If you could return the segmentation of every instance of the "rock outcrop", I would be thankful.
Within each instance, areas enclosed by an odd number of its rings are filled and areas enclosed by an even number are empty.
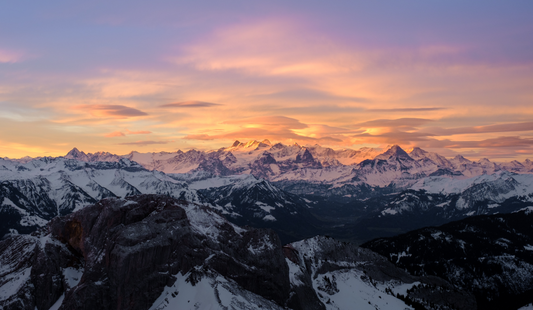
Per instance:
[[[199,267],[221,275],[253,293],[283,305],[289,296],[288,268],[283,257],[279,238],[271,230],[242,229],[231,224],[209,208],[162,196],[146,195],[130,197],[126,199],[106,199],[65,217],[55,218],[45,229],[31,236],[15,236],[0,242],[2,266],[9,266],[0,283],[18,291],[0,302],[4,309],[48,309],[63,297],[61,309],[149,309],[166,287],[173,284],[177,274],[185,274]],[[7,283],[16,270],[23,285]],[[80,276],[77,280],[69,279],[69,270]],[[13,252],[21,252],[22,258],[13,257]],[[14,259],[22,262],[15,265]]]

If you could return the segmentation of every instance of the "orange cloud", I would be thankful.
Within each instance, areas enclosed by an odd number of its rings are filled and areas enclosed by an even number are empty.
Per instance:
[[[405,147],[419,146],[429,148],[469,149],[500,148],[522,148],[531,147],[531,140],[521,137],[487,137],[476,140],[452,141],[447,138],[448,133],[473,132],[487,132],[521,130],[533,129],[533,125],[527,122],[520,123],[459,128],[453,128],[441,129],[441,133],[435,132],[424,126],[435,120],[420,118],[378,119],[352,124],[348,127],[332,126],[321,124],[308,124],[295,118],[280,116],[263,116],[259,117],[223,121],[222,124],[227,126],[224,133],[216,132],[185,135],[184,140],[211,140],[254,139],[268,138],[274,140],[307,143],[321,143],[332,146],[373,145],[399,144]]]
[[[348,53],[338,47],[336,43],[328,40],[324,36],[319,36],[303,31],[304,26],[293,21],[276,19],[236,25],[222,28],[190,45],[183,48],[185,56],[172,59],[176,64],[191,64],[200,70],[228,70],[237,69],[252,73],[272,75],[311,75],[316,76],[341,72],[347,72],[353,68],[359,66],[352,53]]]
[[[125,134],[121,132],[115,131],[117,132],[113,132],[105,135],[105,137],[116,137],[125,136]]]
[[[518,136],[502,136],[495,138],[482,140],[480,141],[450,141],[446,147],[451,148],[516,148],[533,147],[533,139],[527,138],[522,138]]]
[[[87,79],[81,81],[87,88],[97,93],[100,98],[108,98],[112,99],[127,98],[158,94],[166,91],[170,87],[169,80],[178,79],[165,72],[153,72],[145,70],[135,71],[137,70],[121,70],[103,69],[100,73],[101,76]],[[165,82],[160,82],[163,78]]]
[[[120,137],[128,135],[133,135],[146,134],[150,134],[153,132],[147,131],[131,131],[127,129],[126,128],[125,132],[116,131],[105,135],[105,137]]]
[[[137,141],[135,142],[131,142],[119,143],[119,145],[132,145],[143,146],[152,145],[163,144],[167,144],[172,142],[174,141]]]
[[[405,130],[409,129],[413,129],[431,121],[431,120],[427,119],[415,118],[402,118],[398,119],[378,119],[361,123],[355,124],[352,126],[357,127],[368,128],[368,127],[372,128],[379,127],[402,128]]]
[[[191,134],[193,135],[188,135],[181,139],[190,140],[212,140],[216,139],[215,137],[207,135],[208,134]]]
[[[153,132],[147,131],[131,131],[127,129],[126,130],[126,134],[131,135],[146,134],[150,134]]]
[[[266,116],[262,117],[258,117],[245,119],[233,120],[223,122],[223,124],[236,124],[246,128],[263,128],[268,127],[290,129],[298,129],[307,128],[307,125],[302,123],[296,119],[288,117],[282,116]]]
[[[168,57],[176,64],[183,67],[196,69],[200,75],[207,76],[203,71],[209,71],[209,75],[226,76],[242,86],[241,76],[257,79],[278,79],[279,84],[266,94],[279,94],[277,102],[284,101],[294,107],[292,90],[300,88],[330,94],[336,98],[324,103],[329,105],[340,98],[362,98],[366,102],[376,103],[367,112],[399,113],[424,113],[445,114],[452,114],[454,109],[464,110],[464,106],[502,106],[494,96],[487,96],[487,90],[508,94],[506,101],[519,102],[513,99],[519,93],[515,89],[529,84],[530,67],[474,62],[469,55],[471,47],[429,42],[415,46],[402,47],[390,45],[385,48],[376,48],[350,41],[334,40],[335,36],[320,32],[311,21],[294,20],[276,18],[241,23],[219,28],[187,45],[181,47],[181,55]],[[311,109],[316,99],[312,99],[307,104]],[[238,92],[234,84],[228,91]],[[261,93],[246,94],[252,97]]]
[[[185,140],[214,140],[257,139],[263,137],[278,141],[282,141],[308,143],[321,143],[338,145],[344,141],[343,133],[354,132],[344,128],[333,127],[325,125],[313,124],[310,125],[303,123],[296,119],[282,116],[263,116],[252,118],[231,120],[221,123],[230,126],[225,133],[216,132],[213,134],[190,134],[184,137]]]
[[[386,131],[373,131],[371,128],[364,133],[351,136],[359,143],[390,144],[396,143],[406,146],[417,146],[427,148],[441,149],[445,148],[452,149],[496,149],[503,148],[524,150],[524,148],[530,148],[533,152],[533,139],[519,136],[509,136],[487,137],[487,133],[509,132],[518,131],[529,132],[529,136],[533,130],[533,123],[529,122],[501,124],[472,127],[450,128],[419,128],[429,120],[414,119],[409,122],[404,122],[409,119],[400,119],[396,120],[377,120],[359,124],[357,125],[369,125],[379,128],[384,127]],[[445,136],[456,135],[467,135],[465,134],[480,133],[479,140],[470,140],[466,139],[460,140],[450,140]]]
[[[521,122],[519,123],[512,123],[498,124],[482,126],[469,127],[451,128],[430,128],[427,130],[435,134],[444,135],[457,135],[475,133],[490,133],[505,132],[528,131],[533,131],[533,122]]]

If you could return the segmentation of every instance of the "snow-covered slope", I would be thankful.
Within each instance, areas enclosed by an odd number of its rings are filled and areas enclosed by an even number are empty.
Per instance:
[[[420,302],[437,309],[471,309],[475,302],[470,294],[456,290],[444,280],[428,277],[414,277],[397,268],[376,253],[328,238],[316,237],[282,247],[277,235],[270,230],[238,227],[230,223],[211,208],[159,195],[138,195],[124,199],[108,198],[64,217],[55,218],[43,229],[31,235],[14,235],[0,241],[0,307],[5,310],[20,309],[169,309],[355,309],[411,309]]]
[[[236,282],[221,275],[215,272],[204,272],[199,280],[190,281],[195,273],[189,272],[183,275],[181,274],[176,274],[176,280],[173,285],[166,287],[162,293],[148,310],[166,310],[191,309],[217,309],[250,310],[260,309],[271,310],[281,310],[285,308],[259,295],[246,290],[239,286]]]
[[[313,236],[321,231],[320,227],[321,223],[310,212],[311,205],[303,199],[293,194],[288,193],[274,186],[266,180],[257,178],[252,175],[241,175],[228,177],[217,177],[191,183],[190,187],[196,189],[214,206],[218,209],[232,222],[241,226],[249,225],[253,227],[274,229],[285,243]]]
[[[433,309],[475,309],[475,301],[472,295],[457,290],[451,285],[440,279],[434,278],[421,278],[412,276],[402,270],[396,268],[382,257],[371,251],[346,243],[342,243],[327,237],[316,237],[290,244],[284,247],[290,272],[291,286],[293,291],[302,293],[312,287],[316,298],[325,305],[325,309],[413,309],[409,306],[421,306]],[[448,295],[448,301],[439,300],[437,291]],[[306,293],[312,296],[311,292]]]
[[[178,181],[158,171],[149,171],[138,164],[127,159],[122,158],[116,162],[102,161],[88,162],[76,159],[56,158],[42,158],[22,163],[0,160],[0,164],[4,169],[0,171],[0,235],[6,234],[7,229],[16,229],[22,232],[29,232],[43,225],[52,218],[58,215],[64,215],[78,210],[101,199],[109,197],[123,197],[140,194],[163,194],[195,202],[205,202],[194,190],[189,190],[186,183]]]

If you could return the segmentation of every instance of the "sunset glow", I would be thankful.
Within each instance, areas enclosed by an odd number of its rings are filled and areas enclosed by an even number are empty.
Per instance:
[[[239,1],[196,4],[171,1],[145,2],[95,1],[81,5],[65,1],[38,3],[9,2],[0,5],[0,157],[47,156],[65,155],[73,146],[86,152],[107,151],[113,153],[173,151],[195,148],[210,149],[231,145],[234,140],[268,139],[273,142],[315,144],[337,148],[383,147],[396,143],[407,149],[416,146],[451,157],[459,153],[471,159],[488,158],[496,160],[533,159],[533,5],[527,1],[508,3],[489,1],[406,2],[368,3],[364,1],[310,2],[305,1],[254,3]]]

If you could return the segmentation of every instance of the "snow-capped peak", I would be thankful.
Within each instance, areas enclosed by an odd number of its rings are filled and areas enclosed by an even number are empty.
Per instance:
[[[426,154],[428,154],[428,152],[418,147],[414,147],[409,153],[409,156],[414,159],[420,159],[426,157]]]
[[[87,159],[87,155],[82,151],[80,151],[75,147],[65,155],[65,158],[70,159],[86,160]]]
[[[401,158],[412,159],[401,147],[397,145],[393,145],[392,147],[382,154],[376,156],[376,159],[387,160],[391,158]]]
[[[470,163],[472,162],[461,155],[457,155],[453,158],[453,162],[454,161],[461,163]]]

